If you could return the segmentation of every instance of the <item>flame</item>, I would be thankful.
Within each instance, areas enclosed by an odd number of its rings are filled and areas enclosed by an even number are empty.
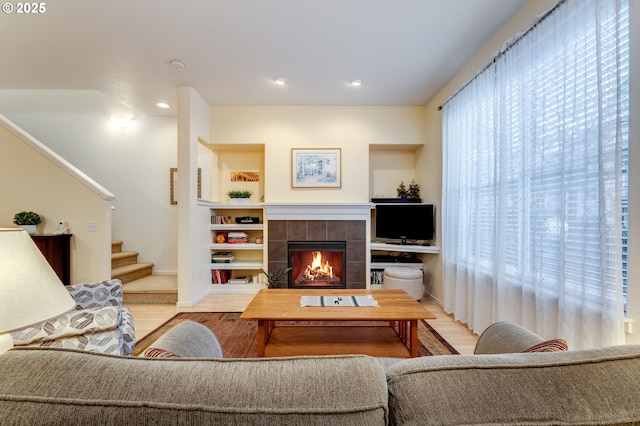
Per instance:
[[[312,261],[311,265],[308,265],[306,269],[304,274],[306,279],[313,280],[317,277],[324,277],[333,278],[333,267],[329,263],[327,259],[323,266],[322,261],[322,253],[318,251],[314,251],[312,254]]]

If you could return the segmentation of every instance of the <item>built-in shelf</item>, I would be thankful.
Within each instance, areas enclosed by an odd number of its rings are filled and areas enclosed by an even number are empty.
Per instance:
[[[408,263],[400,262],[371,262],[371,269],[374,270],[385,269],[389,267],[407,267],[424,270],[424,265],[420,262],[406,262]]]
[[[235,270],[233,269],[242,270],[253,270],[262,269],[263,265],[262,260],[257,260],[253,261],[236,261],[228,263],[211,263],[211,269],[226,270]]]
[[[249,243],[238,243],[234,244],[224,243],[213,243],[208,247],[212,250],[223,251],[228,251],[251,250],[262,250],[264,246],[263,244]]]
[[[369,245],[371,250],[385,251],[398,252],[417,253],[428,254],[439,254],[441,249],[437,246],[428,246],[405,244],[393,244],[385,243],[373,242]]]
[[[250,240],[263,239],[263,231],[265,230],[263,204],[240,204],[208,202],[202,204],[210,208],[211,216],[229,216],[233,218],[232,223],[215,223],[209,225],[209,231],[213,242],[209,246],[210,253],[221,252],[233,253],[234,260],[228,263],[222,262],[211,262],[210,267],[212,275],[213,292],[239,292],[250,291],[254,292],[263,287],[261,281],[261,270],[265,268],[264,250],[265,244],[252,242],[240,243],[216,243],[216,235],[221,234],[226,238],[227,234],[233,232],[245,232]],[[223,281],[235,275],[251,276],[251,282],[243,284],[231,284]],[[261,223],[235,223],[235,217],[244,217],[245,216],[258,217]]]
[[[263,230],[264,228],[263,224],[214,224],[210,225],[210,230],[227,231],[241,231],[246,230],[244,231],[255,230]]]

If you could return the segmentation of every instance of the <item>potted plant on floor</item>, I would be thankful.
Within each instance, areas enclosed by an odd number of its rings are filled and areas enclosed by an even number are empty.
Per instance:
[[[27,231],[30,235],[34,235],[36,232],[36,227],[41,221],[41,217],[36,213],[32,211],[22,211],[15,214],[13,219],[13,223],[21,227]]]
[[[248,204],[251,196],[254,192],[247,190],[232,190],[227,193],[228,197],[229,196],[231,204]]]
[[[262,269],[261,270],[263,274],[267,277],[267,288],[274,288],[278,287],[279,281],[293,268],[288,267],[278,271],[275,273],[268,272]]]

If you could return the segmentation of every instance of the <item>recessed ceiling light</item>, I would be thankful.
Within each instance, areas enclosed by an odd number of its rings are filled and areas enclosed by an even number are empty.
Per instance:
[[[352,86],[361,86],[363,83],[363,79],[359,78],[354,78],[349,81]]]
[[[185,68],[185,64],[181,61],[175,59],[170,61],[170,65],[173,70],[180,71],[184,69]]]
[[[162,102],[159,102],[155,105],[158,107],[164,109],[169,109],[170,107],[170,105],[166,103]]]
[[[288,81],[286,77],[282,76],[276,76],[278,77],[274,77],[273,81],[277,84],[280,85],[286,85]]]

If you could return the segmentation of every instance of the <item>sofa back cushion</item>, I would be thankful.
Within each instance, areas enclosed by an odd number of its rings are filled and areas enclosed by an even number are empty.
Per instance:
[[[640,422],[640,346],[620,346],[593,350],[558,352],[493,355],[440,356],[417,358],[396,363],[387,370],[389,396],[390,424],[435,424],[442,425],[465,424],[589,424],[610,425]]]
[[[362,356],[308,357],[248,359],[171,359],[111,356],[78,351],[15,348],[0,356],[0,417],[2,425],[21,424],[37,424],[46,419],[55,419],[56,424],[234,424],[240,425],[295,424],[299,425],[338,424],[385,425],[387,417],[387,391],[384,371],[375,358]]]

